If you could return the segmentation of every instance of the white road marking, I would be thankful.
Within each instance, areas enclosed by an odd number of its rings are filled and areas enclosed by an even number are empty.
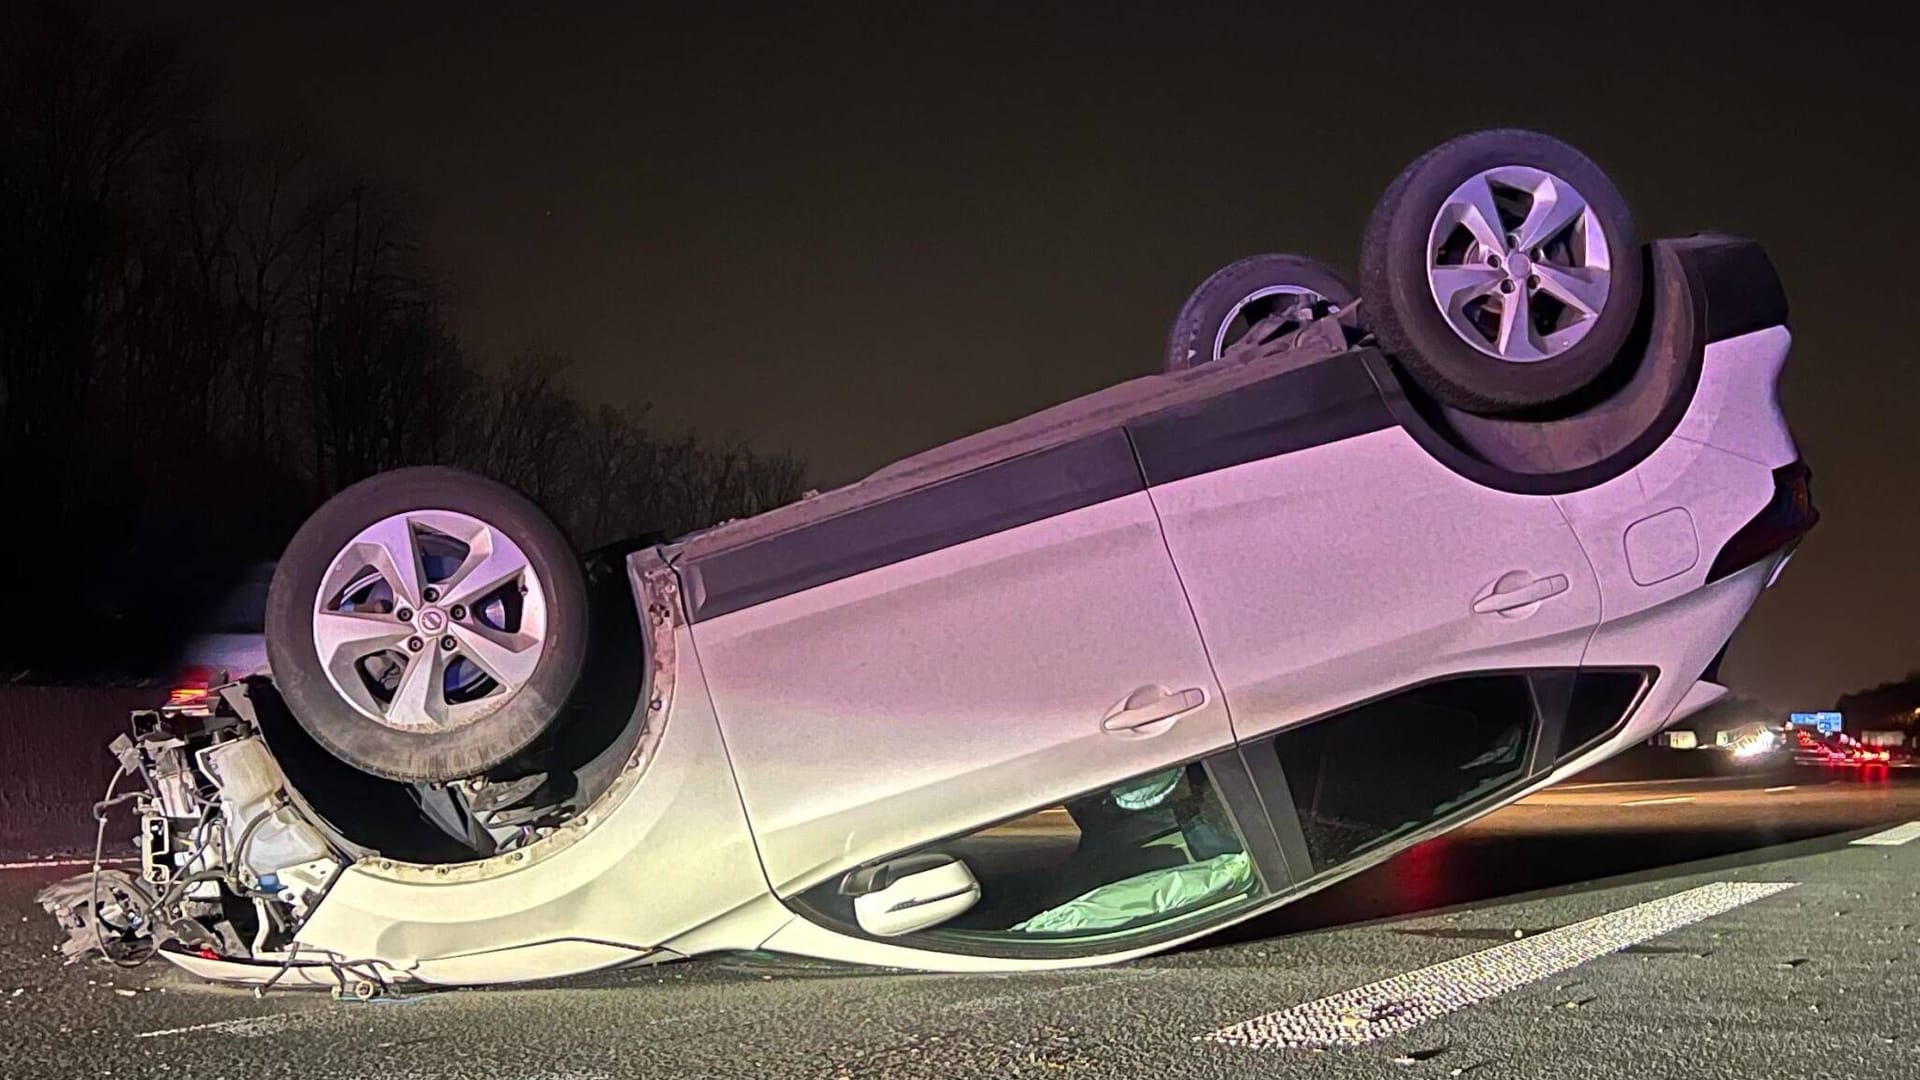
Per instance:
[[[1899,846],[1920,838],[1920,821],[1906,823],[1853,841],[1852,845],[1879,846]]]
[[[1626,801],[1619,804],[1623,807],[1660,805],[1695,802],[1696,796],[1670,796],[1666,797]]]
[[[135,1038],[147,1038],[171,1036],[206,1031],[245,1037],[261,1037],[276,1034],[288,1027],[296,1024],[307,1016],[302,1013],[279,1013],[264,1016],[235,1018],[173,1028],[137,1033]]]
[[[1222,1028],[1203,1036],[1204,1040],[1263,1049],[1362,1044],[1407,1031],[1452,1012],[1568,970],[1595,959],[1794,887],[1791,882],[1717,882],[1479,951],[1321,999]]]
[[[1764,793],[1780,793],[1797,789],[1798,785],[1788,784],[1779,786],[1764,788]]]
[[[1574,792],[1629,787],[1652,787],[1722,783],[1741,779],[1736,777],[1684,777],[1670,779],[1580,782],[1571,781],[1558,783],[1542,789],[1542,793],[1559,792]]]

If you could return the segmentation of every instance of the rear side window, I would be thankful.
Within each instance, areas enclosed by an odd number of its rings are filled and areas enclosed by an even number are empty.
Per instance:
[[[1287,784],[1315,873],[1327,870],[1483,801],[1526,775],[1538,715],[1527,678],[1520,675],[1485,675],[1434,683],[1284,732],[1249,749],[1249,754],[1276,754]]]
[[[1582,670],[1578,675],[1562,729],[1556,759],[1564,760],[1594,745],[1618,730],[1639,700],[1650,681],[1646,673],[1639,671]]]

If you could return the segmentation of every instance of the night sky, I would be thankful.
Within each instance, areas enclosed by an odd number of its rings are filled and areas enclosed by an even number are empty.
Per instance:
[[[1416,5],[970,4],[935,13],[920,3],[772,14],[721,5],[515,5],[498,17],[455,3],[267,5],[200,2],[127,5],[128,22],[169,7],[224,79],[236,126],[303,123],[329,156],[417,189],[428,208],[429,242],[456,298],[455,325],[485,362],[531,347],[572,353],[574,386],[589,398],[655,405],[655,419],[804,453],[818,487],[846,482],[897,457],[1157,367],[1168,321],[1188,290],[1220,264],[1260,250],[1298,250],[1352,271],[1367,211],[1392,174],[1427,146],[1477,126],[1538,126],[1584,147],[1624,188],[1645,237],[1714,228],[1764,240],[1788,285],[1797,344],[1783,392],[1826,519],[1740,633],[1723,674],[1739,690],[1791,707],[1824,707],[1840,692],[1920,668],[1920,506],[1912,414],[1920,399],[1920,246],[1913,206],[1915,66],[1909,35],[1874,20],[1795,3],[1796,15],[1690,14],[1690,6],[1423,4]]]

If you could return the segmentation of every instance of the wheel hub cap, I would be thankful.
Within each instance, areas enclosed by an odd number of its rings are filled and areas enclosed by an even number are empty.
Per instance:
[[[313,646],[331,685],[355,710],[386,728],[418,734],[444,733],[470,725],[500,709],[532,677],[544,652],[547,616],[544,586],[524,552],[504,533],[480,519],[459,512],[427,510],[393,515],[363,529],[337,553],[323,576],[312,611]]]
[[[1566,352],[1586,336],[1605,307],[1610,285],[1611,252],[1596,215],[1573,185],[1546,171],[1524,166],[1505,166],[1483,171],[1463,182],[1442,204],[1430,226],[1427,253],[1428,284],[1434,301],[1454,333],[1479,351],[1507,362],[1533,364]]]

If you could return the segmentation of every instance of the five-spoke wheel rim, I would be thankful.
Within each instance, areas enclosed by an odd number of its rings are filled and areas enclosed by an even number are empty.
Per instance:
[[[387,517],[360,531],[337,553],[322,578],[312,613],[313,640],[320,662],[335,690],[358,711],[383,727],[410,733],[437,734],[465,727],[500,709],[532,676],[544,651],[547,622],[546,594],[525,553],[504,532],[473,516],[451,511],[421,510]]]
[[[1442,204],[1431,225],[1428,241],[1428,280],[1433,299],[1456,334],[1482,352],[1512,363],[1532,363],[1551,359],[1571,349],[1590,332],[1606,304],[1611,280],[1611,252],[1597,216],[1580,193],[1562,177],[1528,166],[1504,166],[1479,172],[1459,185]]]

